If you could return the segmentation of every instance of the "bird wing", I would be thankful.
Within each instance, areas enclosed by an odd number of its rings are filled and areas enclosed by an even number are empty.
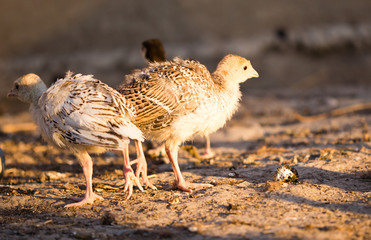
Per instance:
[[[126,84],[120,86],[119,90],[125,97],[129,101],[136,107],[136,116],[135,121],[136,125],[144,131],[154,131],[159,130],[168,126],[178,117],[194,111],[209,93],[210,87],[212,87],[210,74],[206,69],[206,72],[199,70],[203,67],[197,67],[198,63],[192,60],[192,63],[184,64],[186,60],[174,59],[173,61],[161,63],[153,63],[147,68],[141,71],[136,71],[126,77]]]
[[[121,149],[123,140],[128,138],[137,139],[143,141],[143,137],[141,132],[131,121],[134,117],[135,110],[119,93],[98,80],[94,79],[91,75],[83,75],[79,74],[74,76],[67,75],[65,79],[60,79],[50,88],[43,94],[39,101],[42,111],[43,117],[51,132],[52,139],[60,146],[66,141],[70,143],[97,146],[113,149]]]

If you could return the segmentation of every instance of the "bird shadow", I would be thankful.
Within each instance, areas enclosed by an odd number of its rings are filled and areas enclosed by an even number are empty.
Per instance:
[[[8,233],[7,238],[19,238],[20,235],[25,237],[32,236],[36,238],[48,234],[53,230],[53,237],[61,238],[92,239],[149,239],[153,240],[170,239],[184,240],[189,239],[241,240],[247,238],[243,236],[235,234],[230,234],[227,236],[215,236],[196,231],[191,230],[187,224],[181,224],[173,223],[165,226],[157,225],[149,227],[140,227],[137,222],[129,221],[124,221],[126,218],[125,214],[118,214],[108,209],[102,210],[101,214],[97,214],[91,210],[94,206],[86,205],[78,210],[73,208],[66,209],[61,207],[45,209],[36,209],[33,207],[11,208],[6,209],[0,208],[0,215],[9,221],[6,227]],[[263,239],[282,239],[275,237],[268,233],[264,233],[258,230],[254,232],[249,231],[249,234],[253,234]],[[24,219],[32,219],[32,224],[28,221]],[[88,215],[86,211],[94,213]]]

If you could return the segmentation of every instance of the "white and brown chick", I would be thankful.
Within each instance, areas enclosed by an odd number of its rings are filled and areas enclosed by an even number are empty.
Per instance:
[[[158,62],[164,62],[166,61],[166,57],[164,48],[162,43],[161,40],[157,39],[150,39],[143,42],[142,43],[142,54],[147,63]],[[211,149],[210,137],[209,135],[205,135],[205,148],[204,153],[200,156],[203,158],[211,158],[215,156],[214,152]],[[163,144],[158,147],[154,149],[149,150],[148,153],[151,155],[160,155],[165,153],[165,148],[164,144]]]
[[[253,77],[258,77],[258,73],[254,69],[249,60],[239,56],[230,54],[224,57],[219,63],[216,70],[211,75],[205,66],[196,61],[176,58],[171,61],[152,63],[146,68],[138,70],[127,76],[124,84],[119,87],[119,91],[136,109],[134,124],[141,129],[145,136],[160,143],[165,142],[165,147],[175,175],[175,184],[178,189],[190,192],[192,188],[211,186],[210,184],[199,184],[186,182],[181,173],[178,163],[178,148],[181,143],[196,134],[206,136],[222,127],[237,109],[241,95],[239,84]]]
[[[40,77],[32,73],[23,76],[15,81],[13,89],[8,93],[8,97],[16,97],[24,102],[30,103],[30,109],[35,122],[39,127],[43,137],[49,142],[60,148],[70,150],[77,158],[82,167],[86,182],[86,192],[83,199],[73,199],[79,202],[69,204],[64,207],[71,207],[80,206],[88,203],[92,203],[97,199],[102,199],[102,197],[94,193],[92,187],[92,180],[93,164],[88,152],[101,153],[107,150],[119,150],[123,152],[125,185],[124,191],[129,191],[129,198],[132,193],[133,184],[132,180],[143,190],[130,165],[128,149],[129,139],[133,139],[136,143],[137,149],[141,151],[141,143],[144,139],[142,133],[132,122],[135,116],[135,109],[120,93],[90,75],[73,74],[69,71],[64,78],[57,81],[48,89]]]

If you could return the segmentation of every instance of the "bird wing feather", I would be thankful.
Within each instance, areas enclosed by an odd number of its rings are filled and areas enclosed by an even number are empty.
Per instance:
[[[210,84],[211,78],[209,71],[202,65],[194,61],[176,59],[172,61],[161,63],[151,63],[150,66],[142,71],[135,71],[130,75],[126,75],[126,84],[120,86],[119,90],[125,97],[129,101],[136,107],[136,125],[144,131],[155,131],[167,127],[177,118],[194,111],[208,94],[212,84]]]
[[[43,107],[43,117],[50,127],[51,131],[51,135],[54,140],[57,135],[60,145],[60,138],[70,143],[97,146],[113,149],[121,149],[123,140],[127,138],[137,139],[143,142],[143,137],[141,131],[131,122],[135,115],[135,110],[119,93],[98,80],[94,79],[91,75],[79,75],[72,76],[67,75],[65,79],[60,79],[50,88],[43,94],[39,101],[39,105]]]

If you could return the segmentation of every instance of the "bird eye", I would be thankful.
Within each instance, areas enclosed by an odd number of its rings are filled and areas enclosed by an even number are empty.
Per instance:
[[[19,90],[19,84],[17,82],[15,85],[15,89],[18,90]]]
[[[244,70],[247,70],[247,66],[244,66]]]

